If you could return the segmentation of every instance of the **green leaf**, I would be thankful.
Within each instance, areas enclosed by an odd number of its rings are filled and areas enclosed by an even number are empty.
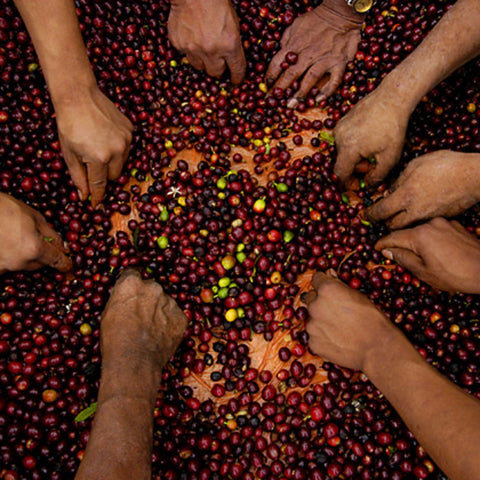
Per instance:
[[[44,241],[49,242],[49,243],[53,241],[53,238],[46,236],[43,237]]]
[[[318,136],[319,140],[327,142],[330,145],[335,145],[335,140],[333,135],[326,131],[321,131]]]
[[[96,413],[97,409],[97,402],[94,402],[80,412],[78,414],[75,418],[75,422],[80,422],[84,421]]]
[[[343,193],[342,192],[341,198],[343,203],[347,204],[345,205],[350,205],[350,200],[347,194]]]

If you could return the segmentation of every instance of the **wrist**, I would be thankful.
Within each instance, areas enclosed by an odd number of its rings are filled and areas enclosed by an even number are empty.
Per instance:
[[[105,401],[112,398],[142,398],[149,401],[153,401],[156,397],[161,377],[161,369],[156,362],[149,358],[148,351],[144,356],[127,354],[122,356],[104,357],[102,361],[102,371],[101,386],[99,394],[99,401]]]
[[[385,322],[382,327],[374,336],[375,340],[369,348],[365,349],[365,355],[362,364],[361,370],[371,379],[375,378],[380,369],[384,368],[388,364],[394,364],[403,356],[405,347],[413,349],[411,345],[401,332],[389,322]]]
[[[377,90],[381,90],[386,98],[389,98],[395,102],[399,109],[406,114],[408,119],[413,112],[420,101],[428,90],[424,85],[422,79],[417,76],[417,72],[404,61],[384,78]]]
[[[383,108],[390,111],[393,117],[397,118],[400,123],[408,124],[409,119],[417,103],[408,92],[398,87],[393,79],[389,79],[388,75],[373,92],[369,94],[367,98],[373,97],[378,105],[383,105]]]
[[[83,71],[78,74],[70,74],[66,77],[62,75],[52,75],[46,76],[49,90],[53,105],[56,111],[65,107],[69,107],[76,104],[84,103],[86,96],[91,96],[98,88],[96,80],[91,69],[88,67],[87,71]],[[49,78],[54,76],[54,80]]]
[[[327,18],[327,20],[335,20],[331,25],[335,25],[341,19],[345,25],[350,27],[350,29],[359,28],[365,19],[366,14],[362,14],[355,12],[351,6],[349,6],[345,0],[324,0],[320,5],[313,10],[320,18],[324,19],[329,16],[333,18]]]

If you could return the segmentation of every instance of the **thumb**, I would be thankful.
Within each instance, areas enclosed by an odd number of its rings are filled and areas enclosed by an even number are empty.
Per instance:
[[[337,151],[338,151],[336,163],[334,167],[334,172],[341,182],[344,183],[350,178],[354,170],[357,163],[360,162],[361,158],[360,154],[354,148],[346,146],[347,147],[342,147],[340,141],[339,143],[336,137],[337,143]]]
[[[390,247],[381,250],[381,253],[387,258],[395,261],[395,262],[411,271],[416,275],[422,274],[425,270],[425,265],[422,258],[417,255],[410,250],[402,248],[394,248]]]
[[[230,71],[232,83],[237,85],[242,82],[245,75],[246,67],[246,61],[244,52],[241,43],[233,54],[226,57],[226,61]]]
[[[388,174],[393,166],[397,163],[401,152],[397,152],[395,148],[394,150],[389,149],[388,151],[383,151],[375,155],[376,160],[376,164],[374,168],[366,175],[365,179],[365,183],[370,186],[374,186],[382,182]]]
[[[41,254],[38,260],[41,264],[50,266],[62,272],[68,272],[72,267],[72,263],[70,259],[64,254],[62,250],[52,243],[50,243],[42,239],[42,244],[43,246]]]

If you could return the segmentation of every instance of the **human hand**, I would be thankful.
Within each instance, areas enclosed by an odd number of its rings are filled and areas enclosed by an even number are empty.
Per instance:
[[[232,83],[239,84],[245,76],[246,62],[240,35],[239,21],[230,0],[183,0],[172,0],[168,23],[168,30],[170,42],[180,53],[185,53],[191,65],[198,70],[204,70],[213,77],[219,77],[224,73],[226,66],[230,69]]]
[[[313,290],[307,294],[306,299],[310,318],[307,322],[306,329],[309,335],[309,346],[311,351],[336,364],[358,370],[363,370],[364,364],[369,354],[377,345],[380,338],[385,339],[397,333],[396,329],[387,319],[365,296],[323,273],[316,273],[312,281]]]
[[[380,239],[375,246],[376,250],[381,250],[383,255],[408,269],[419,278],[436,288],[453,293],[458,291],[466,293],[480,293],[480,241],[455,221],[448,221],[443,218],[435,218],[429,222],[411,229],[400,230],[392,233]]]
[[[0,193],[0,243],[2,247],[0,251],[0,272],[23,270],[34,270],[44,266],[50,266],[60,271],[65,272],[71,269],[72,265],[71,261],[66,255],[66,250],[60,237],[48,224],[45,219],[39,212],[4,193]]]
[[[476,203],[480,200],[480,155],[443,150],[427,154],[412,160],[391,188],[390,193],[367,210],[368,217],[374,221],[386,220],[389,227],[395,229],[404,227],[409,224],[419,220],[441,216],[451,217],[457,215]]]
[[[79,101],[70,101],[54,100],[61,148],[73,182],[79,190],[80,196],[84,201],[91,193],[91,202],[94,207],[103,200],[107,179],[114,180],[120,176],[123,165],[127,158],[132,136],[133,127],[130,121],[118,111],[114,104],[96,87],[87,90],[84,95],[78,95]]]
[[[364,159],[374,158],[376,162],[365,177],[365,185],[372,186],[381,182],[400,158],[403,145],[409,117],[409,112],[389,94],[388,89],[383,90],[381,84],[377,89],[359,102],[345,117],[341,119],[334,131],[338,154],[334,172],[343,183],[348,183],[352,176],[357,165]]]
[[[123,358],[128,359],[134,357],[145,361],[152,360],[163,366],[173,354],[181,341],[187,326],[187,318],[172,298],[163,292],[162,287],[152,280],[144,281],[136,271],[131,269],[122,273],[113,290],[102,317],[101,330],[101,347],[104,364],[114,359],[115,362]]]
[[[276,80],[273,88],[286,89],[305,73],[299,89],[289,103],[289,107],[294,108],[325,75],[329,74],[330,78],[321,88],[316,100],[319,101],[333,94],[342,81],[346,63],[354,57],[360,38],[360,27],[363,21],[363,15],[356,14],[351,8],[336,5],[330,6],[327,2],[323,2],[319,7],[298,17],[291,26],[286,29],[281,40],[281,50],[273,57],[266,74],[266,80],[270,85]],[[296,63],[282,71],[282,65],[288,52],[294,52],[299,56]]]

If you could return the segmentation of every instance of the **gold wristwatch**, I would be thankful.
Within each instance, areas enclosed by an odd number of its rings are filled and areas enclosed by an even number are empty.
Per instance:
[[[360,13],[363,14],[368,12],[372,7],[374,3],[374,0],[346,0],[346,2],[356,13]]]

